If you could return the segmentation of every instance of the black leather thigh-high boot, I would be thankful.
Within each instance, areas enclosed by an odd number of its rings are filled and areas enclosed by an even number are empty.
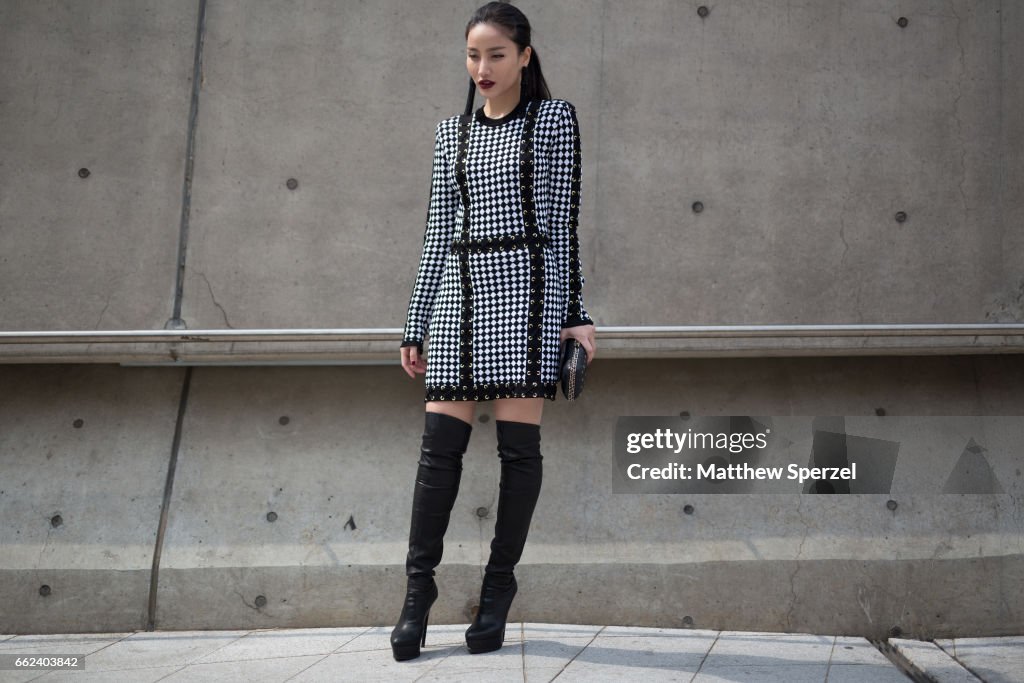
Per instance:
[[[418,657],[425,640],[429,610],[439,594],[434,579],[434,568],[441,562],[443,551],[443,539],[448,526],[451,512],[457,497],[462,471],[462,457],[467,449],[473,425],[458,418],[440,413],[426,412],[424,430],[413,499],[408,552],[406,562],[407,592],[401,615],[391,635],[394,659],[401,661]]]
[[[466,633],[467,647],[471,653],[489,652],[500,648],[503,643],[507,616],[518,587],[513,572],[524,550],[532,517],[542,486],[542,455],[540,449],[540,425],[520,422],[496,420],[499,456],[501,460],[501,475],[495,532],[481,590],[479,611]]]

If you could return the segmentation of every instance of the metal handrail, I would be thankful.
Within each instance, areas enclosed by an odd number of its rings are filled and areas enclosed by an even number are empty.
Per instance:
[[[810,324],[639,326],[602,326],[597,329],[597,337],[604,339],[654,338],[743,338],[747,337],[794,338],[814,336],[861,337],[1024,335],[1024,323],[925,323],[921,324]],[[231,341],[268,341],[291,342],[322,341],[399,341],[404,330],[400,328],[357,328],[315,329],[207,329],[185,330],[142,330],[0,331],[0,344],[87,343],[145,343],[162,342],[185,343]]]

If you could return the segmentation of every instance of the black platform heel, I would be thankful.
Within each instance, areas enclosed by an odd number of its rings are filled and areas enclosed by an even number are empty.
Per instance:
[[[480,604],[476,617],[466,633],[466,641],[469,652],[475,654],[488,652],[500,649],[503,645],[508,614],[517,590],[517,584],[513,575],[506,583],[491,575],[485,575],[481,591]]]
[[[402,661],[415,658],[420,655],[420,650],[425,644],[429,612],[438,595],[438,590],[432,578],[427,581],[410,578],[406,599],[398,622],[392,632],[390,640],[395,661]]]

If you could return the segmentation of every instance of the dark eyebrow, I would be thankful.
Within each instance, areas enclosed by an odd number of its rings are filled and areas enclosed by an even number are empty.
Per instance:
[[[508,48],[504,46],[501,47],[495,47],[487,48],[488,51],[499,50],[503,50]],[[466,49],[469,50],[475,51],[478,49],[476,48],[470,47]]]

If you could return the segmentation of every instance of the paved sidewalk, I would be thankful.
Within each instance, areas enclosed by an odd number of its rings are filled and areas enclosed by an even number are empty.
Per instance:
[[[462,638],[467,625],[429,625],[426,646],[418,659],[395,663],[388,643],[391,627],[139,632],[132,633],[0,636],[0,654],[84,654],[84,671],[0,671],[0,681],[79,681],[143,683],[149,681],[304,681],[588,681],[774,682],[903,683],[913,679],[864,638],[684,629],[509,623],[504,648],[495,652],[470,656]],[[892,639],[889,644],[937,681],[986,681],[992,683],[1024,683],[1024,637],[927,642]]]

